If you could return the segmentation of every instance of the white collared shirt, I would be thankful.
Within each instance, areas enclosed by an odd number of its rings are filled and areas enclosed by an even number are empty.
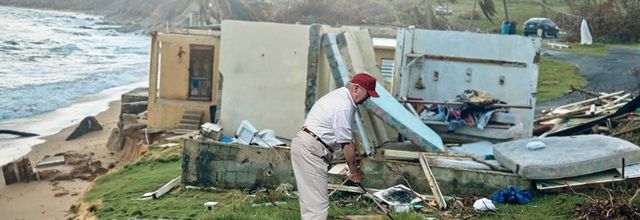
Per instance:
[[[352,143],[352,131],[351,127],[357,107],[347,88],[343,87],[335,90],[321,97],[313,106],[307,116],[303,126],[305,127],[321,138],[324,142],[335,150],[339,149],[341,144]]]

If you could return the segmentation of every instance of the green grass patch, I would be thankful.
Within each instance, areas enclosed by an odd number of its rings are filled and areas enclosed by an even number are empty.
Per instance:
[[[571,47],[564,49],[555,49],[545,44],[543,47],[547,49],[566,52],[582,55],[599,56],[604,56],[608,55],[610,48],[623,48],[632,49],[636,48],[636,49],[640,47],[640,45],[634,44],[615,44],[595,43],[591,45],[582,45],[578,43],[570,43],[569,46]]]
[[[580,88],[586,85],[587,81],[582,77],[578,75],[578,68],[573,64],[561,61],[554,60],[550,58],[541,57],[539,68],[538,90],[537,97],[537,102],[541,102],[561,96],[570,90],[570,86],[572,85]]]
[[[613,47],[611,46],[613,45],[600,43],[595,43],[591,45],[582,45],[578,43],[571,43],[569,48],[561,50],[563,51],[576,54],[585,55],[600,56],[604,56],[608,55],[609,48]]]
[[[574,214],[573,209],[576,204],[586,204],[587,200],[583,197],[572,194],[564,193],[566,194],[535,196],[531,203],[524,205],[496,204],[497,212],[493,213],[485,213],[479,216],[479,219],[572,219]]]

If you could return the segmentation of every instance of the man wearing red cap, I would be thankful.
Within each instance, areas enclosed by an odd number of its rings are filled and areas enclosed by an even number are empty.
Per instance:
[[[360,73],[355,75],[345,87],[337,89],[320,98],[313,106],[307,116],[302,129],[291,142],[291,159],[298,189],[300,196],[299,200],[302,220],[327,219],[329,203],[328,190],[328,169],[334,150],[342,149],[349,168],[351,172],[349,178],[356,183],[360,183],[360,172],[356,164],[356,152],[353,140],[351,127],[357,106],[363,103],[370,97],[380,97],[375,90],[376,84],[376,79],[366,73]]]

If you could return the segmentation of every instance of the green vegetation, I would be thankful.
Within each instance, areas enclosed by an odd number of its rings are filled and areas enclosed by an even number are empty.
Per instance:
[[[537,98],[537,102],[540,102],[552,99],[560,96],[569,91],[571,85],[575,86],[579,88],[585,86],[587,82],[585,79],[577,74],[578,69],[575,65],[568,63],[551,59],[545,57],[541,57],[539,68],[538,91]]]
[[[97,180],[95,186],[83,199],[87,202],[99,200],[103,203],[95,212],[99,219],[127,219],[131,218],[146,219],[281,219],[299,219],[298,198],[287,196],[280,191],[261,189],[249,192],[236,189],[223,190],[219,189],[199,190],[187,190],[181,185],[159,199],[143,201],[135,200],[146,192],[153,191],[181,173],[181,153],[182,149],[178,147],[173,149],[153,149],[147,152],[141,160],[123,167]],[[612,195],[615,200],[625,204],[638,183],[627,182],[621,185],[612,185],[615,190],[600,188],[584,194],[572,193],[548,194],[534,193],[532,202],[525,205],[512,205],[496,204],[498,210],[494,212],[480,213],[470,210],[469,206],[463,209],[457,208],[438,213],[428,208],[422,208],[419,212],[411,212],[393,215],[395,219],[404,219],[415,220],[431,218],[511,219],[574,219],[577,204],[585,210],[593,207],[590,200],[598,200],[609,201]],[[339,192],[331,197],[329,212],[330,218],[339,218],[349,215],[377,215],[376,205],[369,200],[354,194]],[[209,201],[220,202],[212,211],[206,210],[203,204]],[[263,204],[285,201],[285,205],[272,206]],[[450,202],[450,206],[456,206],[454,202]],[[252,204],[261,204],[255,208]]]
[[[447,5],[449,9],[453,10],[453,15],[447,16],[448,22],[453,25],[463,27],[476,27],[482,30],[495,33],[500,32],[501,22],[505,19],[503,1],[494,0],[495,8],[497,12],[492,24],[490,21],[485,18],[477,4],[474,19],[470,20],[469,18],[473,10],[473,6],[474,0],[459,0],[454,5],[447,1],[441,1]],[[542,17],[542,8],[539,2],[530,0],[509,0],[507,2],[509,19],[515,21],[516,21],[517,33],[521,35],[522,33],[522,27],[525,21],[533,17]],[[564,1],[548,1],[547,4],[558,10],[565,11],[569,11],[569,8]]]

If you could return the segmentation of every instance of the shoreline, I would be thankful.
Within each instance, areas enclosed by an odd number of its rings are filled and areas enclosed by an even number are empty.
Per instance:
[[[10,128],[16,130],[39,134],[41,136],[22,138],[13,138],[7,139],[0,138],[0,166],[25,156],[33,150],[35,146],[45,143],[49,137],[59,133],[70,126],[77,126],[85,116],[94,116],[109,110],[113,101],[120,101],[121,95],[139,87],[147,87],[149,82],[143,81],[135,83],[122,85],[104,90],[98,93],[82,97],[76,100],[71,105],[58,109],[54,111],[30,117],[13,119],[0,121],[0,127]],[[31,164],[36,164],[33,160]]]
[[[4,218],[11,219],[66,219],[72,216],[67,210],[80,199],[81,199],[90,186],[91,182],[78,179],[59,181],[33,181],[29,183],[17,183],[5,186],[4,177],[0,174],[0,212]],[[46,155],[51,155],[72,150],[77,151],[87,151],[95,153],[93,158],[101,161],[104,167],[117,162],[111,152],[106,146],[109,137],[113,129],[118,127],[121,100],[110,101],[107,109],[95,115],[99,123],[103,126],[102,130],[88,133],[76,139],[69,141],[65,141],[66,137],[79,125],[79,120],[70,126],[66,127],[54,134],[41,138],[45,142],[34,146],[23,158],[29,158],[33,166]]]

